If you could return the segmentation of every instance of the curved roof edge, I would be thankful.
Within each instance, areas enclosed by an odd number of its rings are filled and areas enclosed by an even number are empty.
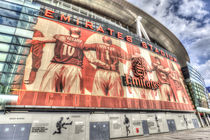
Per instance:
[[[72,3],[79,6],[99,14],[100,15],[108,17],[112,19],[114,19],[128,26],[131,30],[135,31],[136,29],[136,21],[135,21],[137,16],[141,16],[142,20],[141,21],[149,37],[158,42],[161,46],[177,56],[177,58],[181,66],[186,66],[186,61],[190,62],[190,59],[186,50],[183,45],[175,35],[163,25],[151,16],[142,10],[135,6],[125,0],[72,0],[64,0],[67,2]]]

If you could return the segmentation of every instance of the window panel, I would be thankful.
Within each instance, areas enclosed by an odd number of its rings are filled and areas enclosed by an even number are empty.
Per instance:
[[[11,84],[13,81],[15,75],[11,74],[9,74],[3,73],[1,78],[0,82],[4,84]]]
[[[40,9],[40,4],[38,3],[25,1],[24,6],[30,7],[38,10]]]
[[[22,64],[25,65],[27,57],[28,56],[23,56],[19,55],[17,62],[18,64]]]
[[[33,29],[34,24],[31,24],[27,22],[22,21],[18,21],[18,23],[17,27],[31,30]]]
[[[3,72],[16,74],[15,73],[23,74],[25,66],[25,65],[12,64],[6,63],[5,63],[4,67],[2,71]]]
[[[10,35],[0,34],[0,42],[4,42],[11,43],[12,39],[13,36]]]
[[[10,87],[12,86],[8,85],[4,85],[3,88],[1,88],[0,92],[4,94],[8,94],[10,91]]]
[[[13,35],[15,31],[16,28],[8,26],[0,25],[0,32],[3,33],[12,34]]]
[[[2,72],[4,67],[4,63],[0,63],[0,72]]]
[[[9,51],[9,52],[14,53],[16,53],[17,55],[18,51],[18,47],[17,49],[16,45],[11,45]]]
[[[19,19],[20,15],[20,13],[18,12],[13,11],[9,10],[3,9],[0,8],[0,15],[13,18],[18,19]]]
[[[20,18],[22,20],[31,22],[36,23],[37,21],[37,17],[32,16],[21,13]]]
[[[33,33],[35,32],[27,30],[17,28],[15,34],[16,35],[24,37],[31,38],[33,37]]]
[[[16,3],[22,5],[23,5],[23,4],[25,0],[5,0],[13,3]]]
[[[24,74],[25,66],[26,65],[16,65],[15,71],[13,72],[20,74]]]
[[[22,8],[22,6],[12,3],[11,3],[4,1],[0,1],[0,7],[9,9],[14,10],[20,12],[21,12]]]
[[[10,48],[10,45],[5,43],[0,43],[0,51],[4,52],[8,52]]]
[[[0,24],[3,24],[4,25],[16,27],[18,22],[17,20],[11,19],[4,17],[0,16]],[[1,11],[0,10],[0,12],[1,12]]]
[[[12,63],[25,64],[26,58],[26,56],[19,55],[13,54],[8,54],[7,57],[6,61]]]
[[[11,73],[13,69],[14,65],[9,63],[5,63],[4,67],[3,72]]]
[[[31,9],[33,8],[23,7],[22,12],[22,13],[26,13],[26,14],[38,16],[39,14],[39,10]]]
[[[27,55],[29,54],[30,48],[26,47],[19,46],[15,45],[11,45],[10,48],[9,52],[18,54]]]
[[[28,47],[19,47],[19,54],[26,55],[28,55],[30,52],[30,48]]]
[[[25,43],[26,39],[21,37],[14,36],[12,40],[13,45],[14,44],[21,45],[27,45]],[[30,46],[29,44],[28,46]]]
[[[15,63],[16,62],[16,58],[15,55],[11,54],[8,54],[8,56],[6,62]]]

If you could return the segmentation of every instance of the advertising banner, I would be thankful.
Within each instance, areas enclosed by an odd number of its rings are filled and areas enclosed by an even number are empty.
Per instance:
[[[98,28],[101,32],[92,31],[81,27],[41,17],[39,17],[37,23],[34,28],[34,35],[32,40],[27,40],[26,43],[31,45],[31,50],[26,62],[22,87],[18,88],[13,87],[13,94],[19,95],[18,101],[15,105],[53,106],[87,107],[106,108],[118,108],[141,109],[188,110],[194,110],[189,99],[183,83],[183,77],[178,63],[145,48],[148,45],[142,41],[142,47],[134,45],[127,41],[111,37],[102,33],[102,28]]]

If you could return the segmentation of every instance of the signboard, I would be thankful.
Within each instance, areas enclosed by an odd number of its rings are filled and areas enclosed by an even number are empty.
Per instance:
[[[91,23],[86,23],[85,28],[68,23],[64,23],[53,18],[52,13],[48,11],[45,17],[39,17],[37,23],[34,28],[34,35],[32,40],[27,40],[26,43],[31,45],[30,53],[26,61],[23,83],[21,87],[13,90],[12,94],[20,95],[16,104],[14,105],[52,106],[90,107],[105,108],[118,108],[141,109],[194,110],[184,87],[182,74],[180,69],[180,65],[176,62],[176,58],[164,53],[163,51],[155,49],[150,45],[142,41],[140,47],[132,44],[132,39],[126,36],[126,40],[120,38],[120,35],[116,38],[103,34],[102,30],[106,30],[99,27],[95,30],[91,29]],[[63,16],[64,21],[68,21],[67,17]]]

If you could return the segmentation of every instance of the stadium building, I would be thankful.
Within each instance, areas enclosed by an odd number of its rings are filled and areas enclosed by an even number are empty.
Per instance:
[[[208,117],[210,113],[209,105],[208,94],[205,84],[204,79],[201,75],[191,64],[187,62],[187,66],[183,67],[182,69],[185,80],[185,82],[189,91],[190,95],[198,113],[198,115],[201,119],[202,126],[209,126],[209,117]]]
[[[9,140],[13,139],[30,140],[54,140],[61,139],[66,140],[70,139],[93,140],[116,138],[161,133],[200,127],[200,118],[196,116],[194,107],[186,90],[181,68],[187,65],[189,57],[184,47],[174,34],[152,17],[133,5],[123,0],[55,0],[0,0],[0,82],[1,90],[0,139]]]

